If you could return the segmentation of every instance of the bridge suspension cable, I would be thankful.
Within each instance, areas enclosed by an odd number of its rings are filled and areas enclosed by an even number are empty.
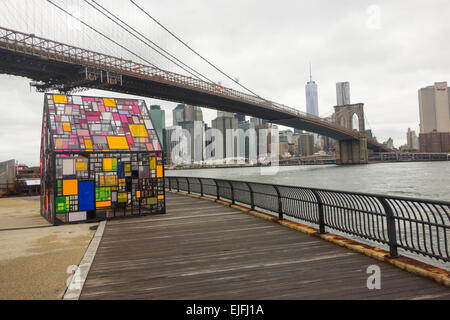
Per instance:
[[[146,59],[135,53],[119,43],[110,37],[106,35],[100,31],[96,29],[84,21],[69,12],[63,8],[56,4],[50,0],[45,0],[57,8],[65,13],[95,32],[99,34],[108,40],[112,42],[129,53],[133,55],[157,69],[162,70]]]
[[[176,57],[147,37],[124,21],[119,17],[94,0],[93,0],[91,4],[88,0],[82,0],[86,3],[107,18],[131,35],[162,56],[182,69],[187,72],[194,77],[201,80],[205,80],[211,83],[215,83],[214,82],[199,72],[187,65]],[[92,3],[93,3],[99,7],[95,7]],[[177,62],[173,61],[172,59],[176,60]],[[106,15],[109,14],[110,16]],[[116,20],[112,19],[115,18]],[[123,27],[126,26],[127,28]],[[133,32],[129,31],[132,30]]]
[[[208,60],[181,39],[172,32],[156,19],[152,16],[142,7],[132,0],[128,0],[133,4],[142,12],[148,17],[156,23],[167,32],[177,40],[185,46],[192,52],[199,57],[208,64],[236,84],[260,99],[264,99],[263,98],[245,86],[240,83],[235,79],[234,79],[223,71]]]

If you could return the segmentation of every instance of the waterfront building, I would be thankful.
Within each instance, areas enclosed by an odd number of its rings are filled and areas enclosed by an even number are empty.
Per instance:
[[[222,148],[223,152],[223,158],[230,157],[235,157],[237,153],[237,138],[233,136],[227,136],[227,130],[233,130],[233,132],[240,127],[239,126],[238,119],[235,118],[233,113],[218,111],[218,117],[212,120],[212,128],[217,130],[221,132],[223,139],[222,146],[214,146],[217,148]]]
[[[180,122],[193,121],[203,121],[203,117],[201,108],[183,104],[178,104],[174,110],[173,108],[173,124],[174,126],[179,125]]]
[[[182,131],[182,127],[180,126],[171,126],[164,129],[163,128],[164,146],[165,164],[170,165],[174,164],[175,159],[173,157],[173,152],[172,152],[176,146],[180,141],[180,135]]]
[[[308,156],[313,154],[314,152],[314,138],[313,134],[308,133],[304,133],[299,135],[297,140],[299,153],[302,156]]]
[[[407,141],[406,148],[410,150],[419,150],[419,141],[415,131],[408,128],[407,135],[406,133],[407,139]]]
[[[393,140],[390,136],[387,141],[383,142],[384,145],[386,145],[386,147],[392,150],[394,147]]]
[[[436,82],[434,85],[419,89],[418,93],[419,99],[420,126],[419,143],[419,148],[421,152],[446,152],[450,151],[450,100],[449,89],[446,82]]]

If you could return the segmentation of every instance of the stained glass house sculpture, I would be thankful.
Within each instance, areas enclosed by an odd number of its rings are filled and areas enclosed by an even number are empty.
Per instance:
[[[54,224],[107,219],[120,216],[142,215],[152,213],[165,213],[164,169],[162,149],[144,100],[93,97],[69,95],[45,94],[41,144],[41,215]]]

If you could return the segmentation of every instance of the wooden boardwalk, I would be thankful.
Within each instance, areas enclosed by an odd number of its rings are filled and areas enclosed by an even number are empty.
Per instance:
[[[450,299],[450,290],[432,281],[409,273],[393,266],[328,242],[210,201],[167,193],[167,214],[109,221],[81,295],[81,299]],[[381,290],[368,290],[366,284],[368,275],[366,271],[369,265],[378,265],[381,270]]]

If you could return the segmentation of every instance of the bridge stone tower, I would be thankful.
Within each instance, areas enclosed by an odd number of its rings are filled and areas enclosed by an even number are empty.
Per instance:
[[[335,112],[333,116],[334,122],[349,129],[359,131],[359,136],[358,140],[342,140],[336,141],[336,164],[364,164],[368,163],[367,135],[366,137],[363,103],[356,104],[351,104],[335,106]],[[356,123],[358,124],[358,128],[356,128]]]

